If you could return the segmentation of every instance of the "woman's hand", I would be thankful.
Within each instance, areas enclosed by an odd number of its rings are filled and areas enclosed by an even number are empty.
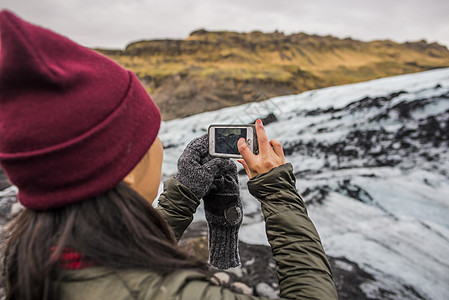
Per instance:
[[[238,142],[238,149],[243,158],[237,161],[242,164],[246,172],[250,179],[257,175],[266,173],[273,169],[286,163],[282,146],[278,140],[274,139],[269,141],[263,126],[262,122],[259,118],[256,122],[256,130],[259,148],[259,154],[255,155],[248,147],[244,138],[240,138]]]
[[[178,160],[178,172],[175,176],[176,179],[183,184],[199,199],[208,193],[215,177],[221,171],[229,169],[229,164],[235,168],[235,164],[230,159],[216,158],[211,157],[208,153],[208,135],[206,134],[191,141],[186,147]]]

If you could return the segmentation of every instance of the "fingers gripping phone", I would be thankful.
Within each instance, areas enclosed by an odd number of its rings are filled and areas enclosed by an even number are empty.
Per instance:
[[[247,145],[254,154],[258,154],[258,145],[255,125],[250,124],[246,125],[210,125],[208,132],[209,140],[209,154],[214,157],[235,158],[242,158],[238,150],[237,142],[241,137],[245,138]]]

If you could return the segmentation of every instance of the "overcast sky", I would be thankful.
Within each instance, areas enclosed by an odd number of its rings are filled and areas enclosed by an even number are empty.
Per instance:
[[[70,38],[88,47],[123,48],[132,41],[163,38],[184,39],[194,30],[202,28],[208,30],[229,30],[243,32],[258,30],[265,32],[281,31],[287,34],[301,32],[323,35],[333,35],[341,38],[348,37],[365,41],[380,39],[389,39],[400,42],[424,39],[430,42],[437,42],[449,47],[449,0],[293,0],[136,0],[0,0],[0,8],[7,8],[30,22],[49,28]]]

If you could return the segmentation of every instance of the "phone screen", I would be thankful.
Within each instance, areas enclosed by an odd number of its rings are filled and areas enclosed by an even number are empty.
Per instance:
[[[238,147],[237,144],[238,140],[242,137],[247,139],[247,128],[215,128],[215,153],[234,154],[239,155]]]

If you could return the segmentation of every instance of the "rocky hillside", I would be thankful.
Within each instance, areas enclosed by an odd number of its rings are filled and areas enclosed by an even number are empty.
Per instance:
[[[422,41],[400,44],[389,40],[381,41],[363,42],[350,39],[340,39],[330,36],[309,35],[302,33],[288,35],[278,32],[271,33],[253,32],[249,33],[223,32],[208,32],[204,30],[197,30],[184,40],[159,40],[141,41],[130,44],[123,50],[96,50],[115,60],[138,75],[160,108],[164,119],[168,120],[225,107],[263,100],[275,96],[293,94],[308,90],[349,83],[449,66],[449,52],[447,48],[438,44]]]

